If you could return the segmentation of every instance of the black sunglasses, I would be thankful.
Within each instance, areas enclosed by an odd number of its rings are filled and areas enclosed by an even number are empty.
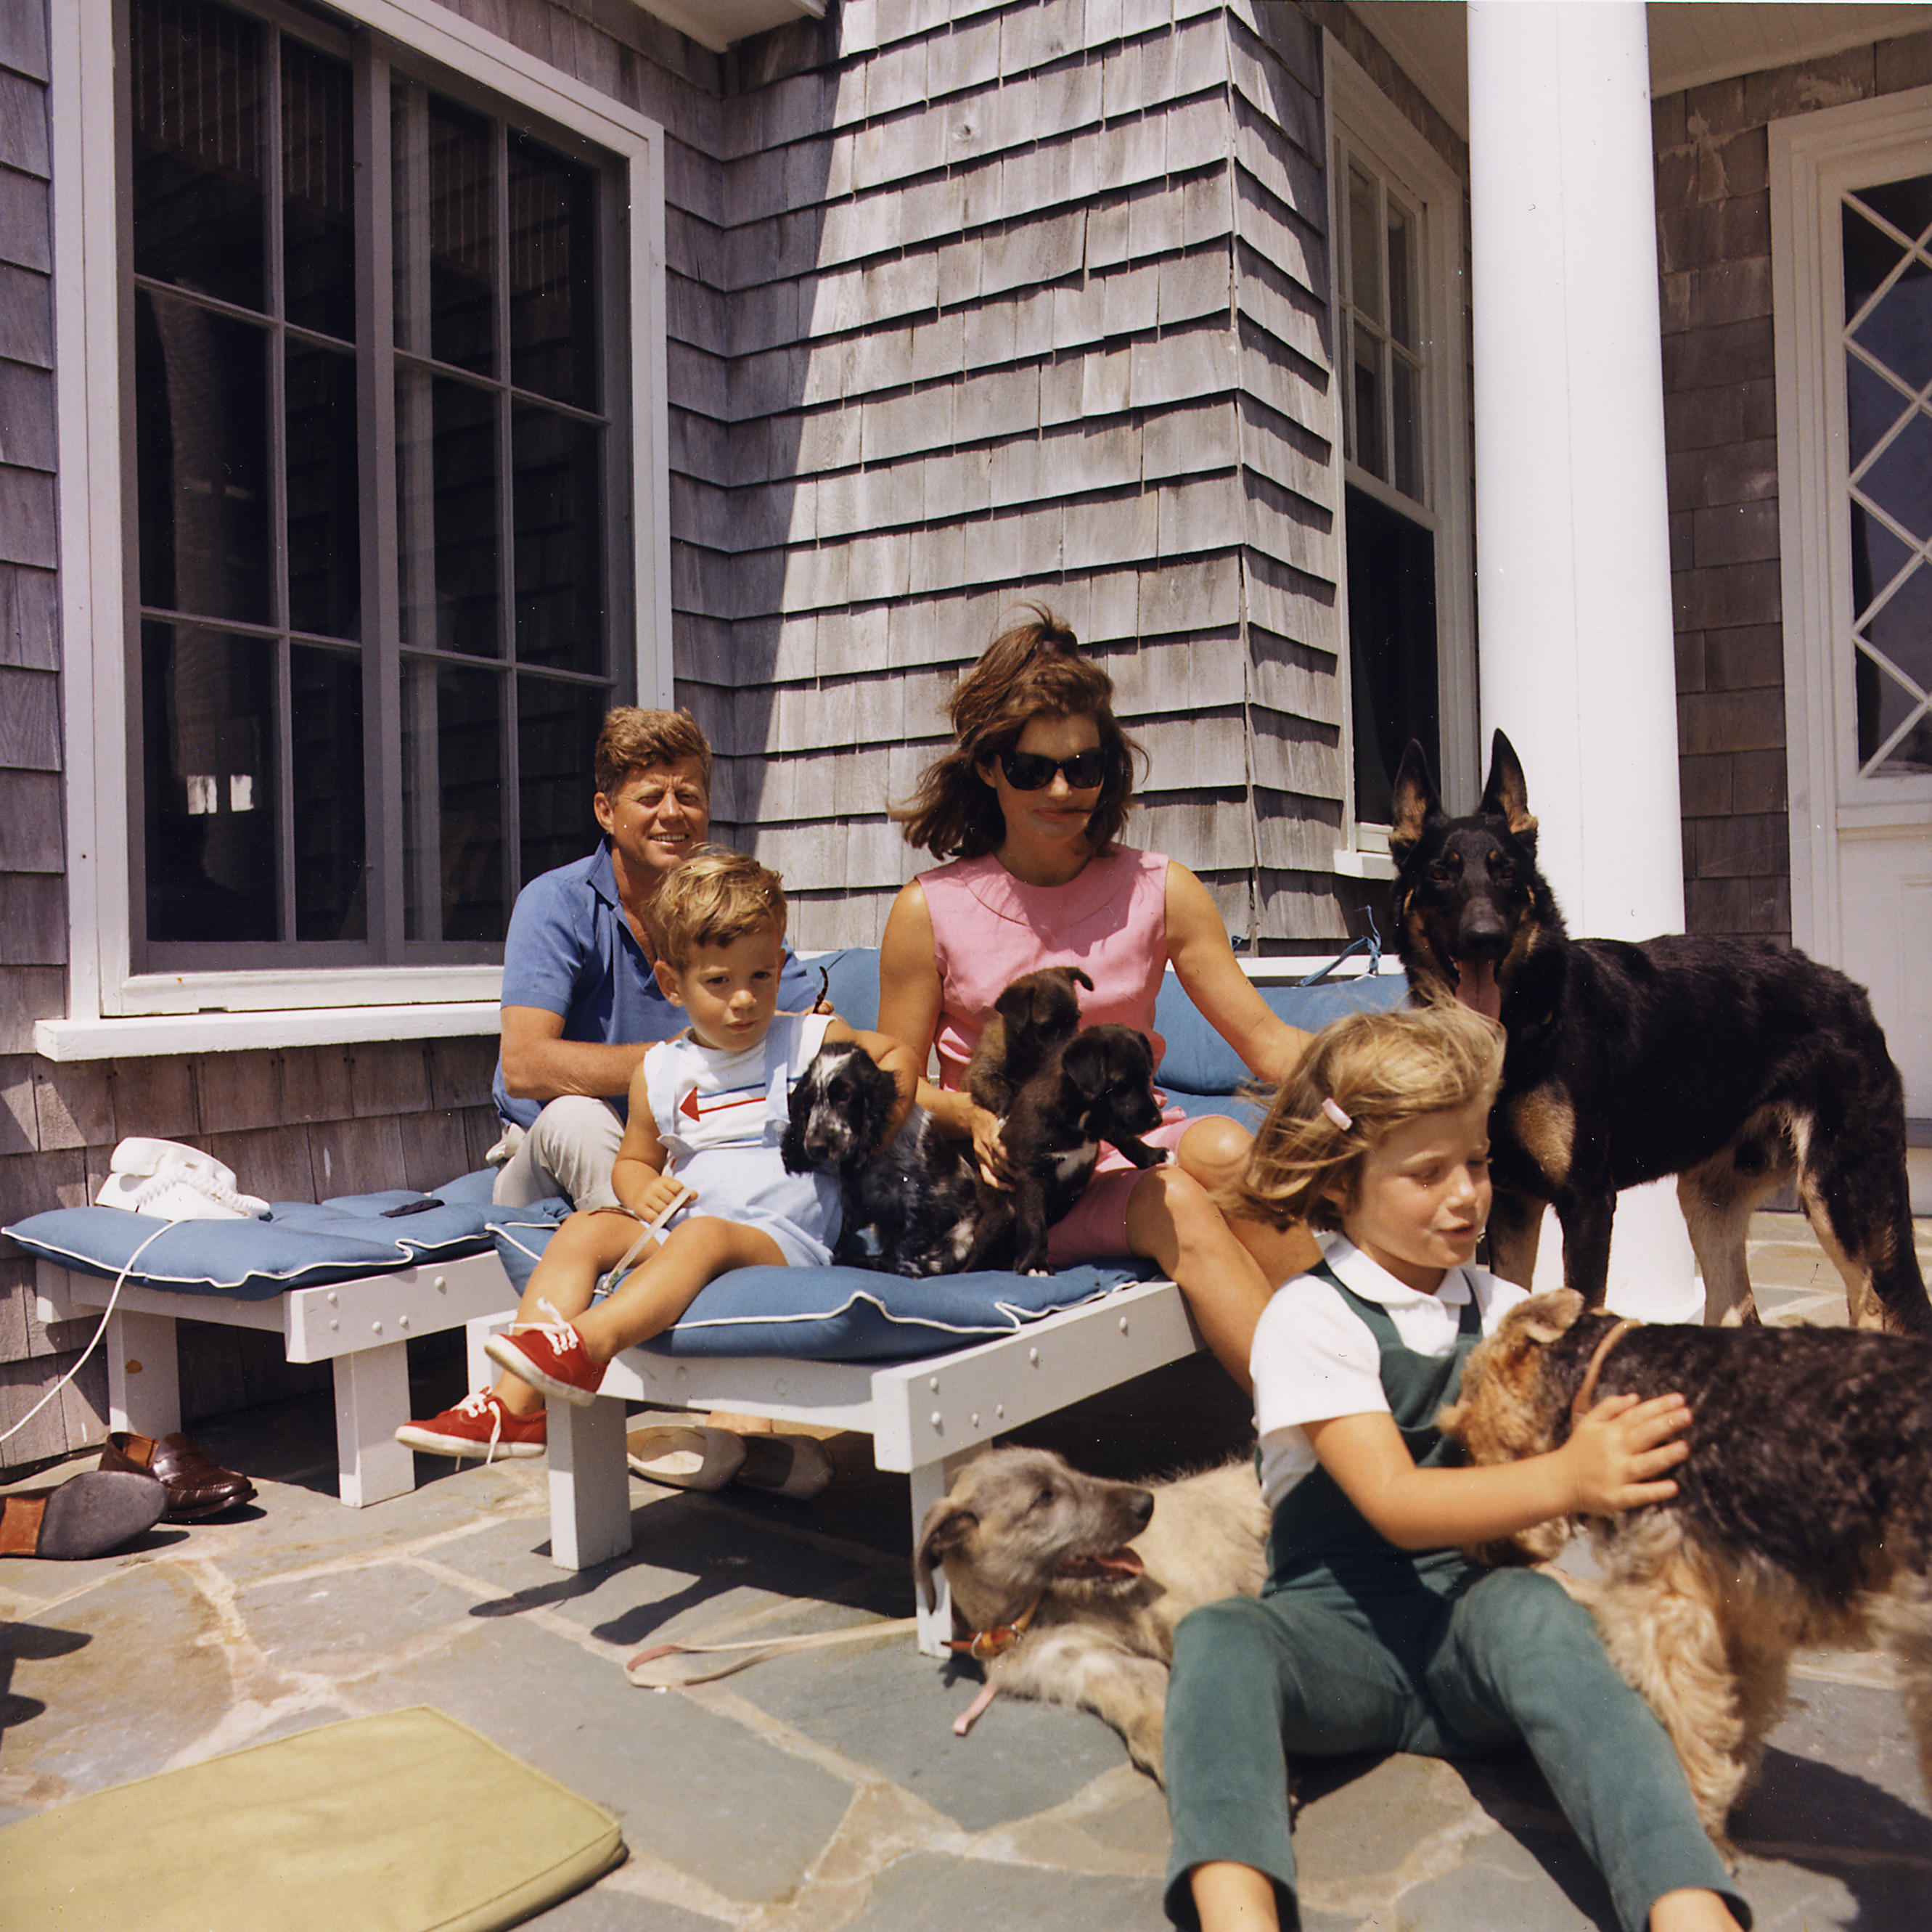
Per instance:
[[[1070,789],[1096,788],[1104,782],[1108,768],[1108,754],[1104,748],[1096,746],[1060,760],[1010,748],[998,754],[998,761],[1010,786],[1024,792],[1042,789],[1049,785],[1057,772],[1064,776]]]

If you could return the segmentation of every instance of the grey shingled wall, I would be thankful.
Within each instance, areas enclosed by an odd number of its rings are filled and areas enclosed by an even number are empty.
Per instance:
[[[896,890],[919,862],[884,815],[940,741],[944,692],[1020,598],[1049,600],[1108,664],[1153,770],[1130,838],[1184,858],[1208,880],[1234,932],[1288,938],[1342,929],[1328,870],[1340,817],[1334,519],[1327,469],[1335,407],[1318,290],[1326,286],[1317,33],[1298,10],[1140,0],[920,5],[850,0],[825,28],[773,37],[808,64],[722,103],[721,167],[674,170],[670,226],[674,581],[678,686],[719,749],[721,828],[786,873],[802,944],[872,942]]]

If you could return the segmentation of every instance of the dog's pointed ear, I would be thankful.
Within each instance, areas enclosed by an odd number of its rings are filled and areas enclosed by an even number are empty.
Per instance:
[[[1442,816],[1440,801],[1423,746],[1412,739],[1404,752],[1394,784],[1390,848],[1398,865],[1404,862],[1431,820]]]
[[[1512,835],[1534,850],[1538,823],[1527,806],[1526,781],[1520,761],[1506,734],[1498,728],[1492,735],[1492,762],[1480,808],[1482,814],[1504,818]]]
[[[914,1559],[914,1576],[920,1600],[928,1612],[936,1607],[938,1598],[934,1576],[946,1551],[961,1544],[977,1523],[977,1515],[964,1503],[947,1496],[931,1506],[922,1525]]]
[[[1554,1342],[1568,1332],[1585,1311],[1584,1298],[1576,1291],[1566,1288],[1537,1294],[1512,1310],[1508,1318],[1537,1342],[1545,1344]]]

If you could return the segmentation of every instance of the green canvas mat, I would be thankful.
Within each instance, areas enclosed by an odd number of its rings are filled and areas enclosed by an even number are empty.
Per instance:
[[[617,1822],[610,1815],[436,1709],[420,1707],[334,1724],[81,1798],[0,1830],[0,1918],[12,1932],[478,1932],[513,1925],[588,1885],[626,1856]]]

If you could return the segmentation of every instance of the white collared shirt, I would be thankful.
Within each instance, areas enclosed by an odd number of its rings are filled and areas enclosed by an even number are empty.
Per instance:
[[[1327,1280],[1310,1273],[1292,1278],[1275,1292],[1260,1319],[1251,1353],[1263,1492],[1271,1509],[1316,1465],[1303,1424],[1390,1409],[1380,1377],[1379,1349],[1373,1334]],[[1432,1294],[1409,1288],[1344,1238],[1336,1238],[1326,1254],[1328,1265],[1352,1292],[1385,1309],[1404,1347],[1438,1360],[1454,1350],[1462,1309],[1474,1294],[1486,1334],[1508,1309],[1527,1298],[1526,1291],[1472,1266],[1451,1269]]]

